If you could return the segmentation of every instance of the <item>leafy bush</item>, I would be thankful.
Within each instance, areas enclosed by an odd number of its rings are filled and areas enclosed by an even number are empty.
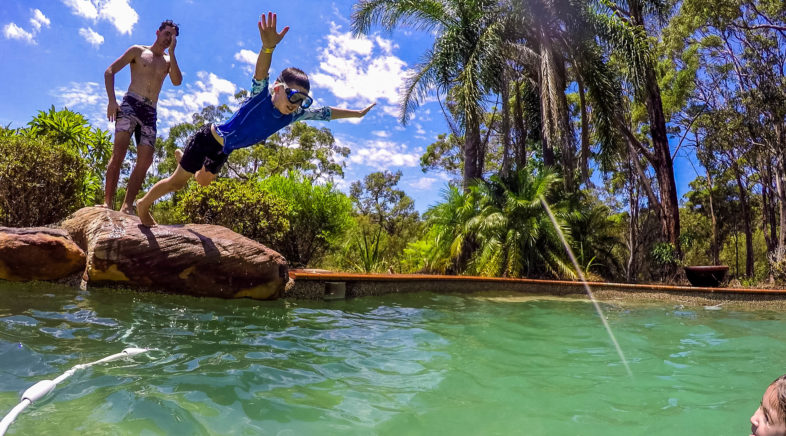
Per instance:
[[[290,206],[286,217],[290,224],[289,230],[285,232],[282,243],[275,248],[293,265],[300,267],[319,262],[330,249],[336,246],[346,230],[351,224],[351,212],[352,208],[350,200],[346,195],[336,190],[331,184],[319,185],[296,173],[288,176],[274,176],[259,181],[260,189],[270,192],[287,202]]]
[[[15,226],[33,226],[49,224],[59,221],[78,208],[99,201],[102,195],[103,177],[112,144],[108,132],[90,126],[88,120],[81,114],[65,109],[56,111],[53,105],[48,112],[40,111],[24,129],[0,128],[0,225]]]
[[[329,268],[337,268],[343,271],[351,271],[368,273],[373,272],[386,272],[391,266],[390,259],[386,255],[391,237],[384,231],[382,227],[372,222],[368,216],[361,215],[353,218],[352,226],[346,231],[343,239],[339,245],[339,249],[333,251],[326,260]]]
[[[91,126],[88,121],[82,114],[67,109],[57,110],[52,105],[48,112],[40,111],[35,116],[28,124],[28,128],[20,131],[21,134],[31,137],[50,138],[54,142],[66,145],[70,151],[79,156],[86,164],[88,169],[84,176],[82,188],[78,193],[80,203],[85,205],[103,203],[103,180],[112,149],[112,142],[109,132]]]
[[[85,190],[89,172],[88,165],[71,146],[54,140],[47,136],[35,136],[6,129],[0,137],[0,225],[22,227],[40,226],[57,222],[84,205],[85,200],[82,196]]]
[[[190,184],[174,210],[185,221],[201,224],[213,224],[223,226],[275,249],[281,244],[284,236],[290,229],[290,224],[287,219],[289,208],[281,198],[259,189],[254,182],[244,182],[234,179],[220,179],[204,188],[194,183]]]

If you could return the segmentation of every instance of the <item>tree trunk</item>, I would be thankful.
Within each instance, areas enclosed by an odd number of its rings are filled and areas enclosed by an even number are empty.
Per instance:
[[[746,240],[746,262],[745,273],[746,277],[752,277],[754,269],[753,242],[753,234],[751,222],[749,201],[748,203],[747,189],[744,184],[740,170],[732,154],[732,163],[731,168],[734,173],[737,184],[739,190],[740,202],[742,209],[742,214],[743,224]]]
[[[627,265],[626,281],[630,283],[634,283],[638,275],[637,266],[638,228],[639,211],[638,206],[639,202],[638,197],[638,192],[635,188],[636,180],[631,160],[637,158],[637,156],[629,154],[628,169],[628,194],[630,205],[630,212],[628,233],[629,241],[629,253]]]
[[[711,253],[713,260],[713,265],[720,265],[720,260],[719,256],[720,252],[720,246],[718,238],[718,229],[717,218],[714,209],[713,192],[714,188],[712,174],[710,170],[711,164],[709,160],[707,162],[701,161],[702,165],[705,166],[708,189],[708,198],[711,223]],[[695,139],[697,149],[700,145],[700,141],[698,131],[694,131]]]
[[[556,140],[556,120],[553,114],[553,108],[557,106],[552,97],[553,83],[553,59],[551,49],[546,35],[542,35],[540,50],[540,57],[541,61],[539,71],[538,81],[541,105],[541,135],[543,162],[545,166],[554,167],[555,161],[552,140]]]
[[[592,186],[589,173],[589,157],[590,153],[589,134],[588,115],[587,110],[583,83],[580,76],[577,76],[577,81],[580,103],[581,122],[580,147],[580,159],[581,181],[588,189]]]
[[[717,218],[714,210],[713,195],[713,186],[711,172],[707,168],[708,192],[709,207],[711,222],[711,249],[713,260],[713,265],[720,265],[720,257],[719,259],[720,250],[718,238],[718,231]]]
[[[475,116],[471,115],[467,117],[467,125],[465,134],[464,153],[464,162],[463,187],[466,192],[471,185],[475,183],[475,180],[480,178],[482,169],[478,167],[479,148],[481,140],[480,133],[479,122]]]
[[[768,255],[775,250],[776,232],[775,218],[773,205],[772,182],[772,169],[769,157],[760,156],[759,161],[759,168],[761,168],[762,206],[762,232],[764,236]]]
[[[783,252],[786,247],[786,166],[786,160],[783,154],[782,145],[779,140],[775,148],[780,151],[776,156],[775,179],[776,190],[779,203],[779,222],[778,247],[779,254]],[[776,138],[780,139],[780,133],[776,124]]]
[[[650,123],[650,130],[653,148],[652,159],[651,163],[655,171],[659,186],[661,203],[664,211],[663,224],[665,232],[664,239],[674,245],[678,258],[682,257],[681,249],[679,240],[680,230],[679,206],[673,169],[673,163],[668,141],[665,115],[663,111],[661,96],[654,65],[649,64],[644,67],[644,88],[645,102]],[[632,24],[646,30],[640,5],[637,0],[630,0],[629,4]]]
[[[521,170],[525,168],[527,164],[527,152],[526,148],[527,144],[527,130],[524,121],[524,114],[523,105],[521,97],[521,87],[519,82],[516,82],[514,116],[514,120],[516,133],[516,145],[515,149],[516,165],[518,170]]]
[[[781,154],[776,156],[775,175],[774,174],[776,190],[779,206],[779,229],[777,241],[777,249],[780,253],[786,246],[786,188],[784,181],[786,176],[784,166],[786,162]]]
[[[502,119],[501,123],[503,151],[501,172],[506,177],[510,174],[511,162],[511,142],[510,103],[509,105],[510,93],[509,85],[507,78],[507,74],[503,73],[501,90],[502,106]]]
[[[557,97],[558,121],[558,136],[560,140],[561,158],[563,169],[564,186],[567,192],[571,193],[576,191],[575,175],[576,165],[576,148],[574,130],[570,118],[569,107],[566,93],[567,83],[565,59],[559,53],[555,53],[554,58],[556,77],[555,84],[556,88],[555,93]]]

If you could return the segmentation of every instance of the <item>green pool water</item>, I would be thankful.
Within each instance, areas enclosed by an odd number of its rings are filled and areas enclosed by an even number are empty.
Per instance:
[[[10,284],[0,282],[0,418],[18,404],[20,393],[40,379],[53,379],[76,364],[91,362],[131,346],[157,348],[148,354],[80,370],[43,400],[27,408],[10,427],[8,435],[224,435],[641,435],[749,435],[749,419],[769,382],[786,371],[785,315],[777,312],[716,310],[668,305],[601,304],[634,375],[629,378],[591,303],[572,300],[504,298],[511,295],[487,294],[468,295],[408,294],[330,302],[225,300],[107,290],[82,291],[50,285]]]

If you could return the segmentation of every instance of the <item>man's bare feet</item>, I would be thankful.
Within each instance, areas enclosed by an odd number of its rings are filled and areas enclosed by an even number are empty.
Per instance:
[[[123,213],[130,215],[136,215],[135,206],[133,205],[128,205],[124,204],[120,211]]]
[[[143,225],[149,227],[156,226],[157,224],[149,210],[150,206],[140,200],[137,203],[137,212],[141,222]]]
[[[182,158],[183,154],[182,150],[178,149],[175,149],[174,154],[175,152],[175,158],[177,163],[179,164]]]

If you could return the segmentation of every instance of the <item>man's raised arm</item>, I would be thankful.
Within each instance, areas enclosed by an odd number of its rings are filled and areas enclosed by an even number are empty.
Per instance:
[[[171,83],[175,86],[179,86],[182,82],[182,74],[179,68],[175,54],[175,48],[177,44],[177,36],[173,34],[172,37],[168,52],[170,59],[170,64],[169,75]]]

